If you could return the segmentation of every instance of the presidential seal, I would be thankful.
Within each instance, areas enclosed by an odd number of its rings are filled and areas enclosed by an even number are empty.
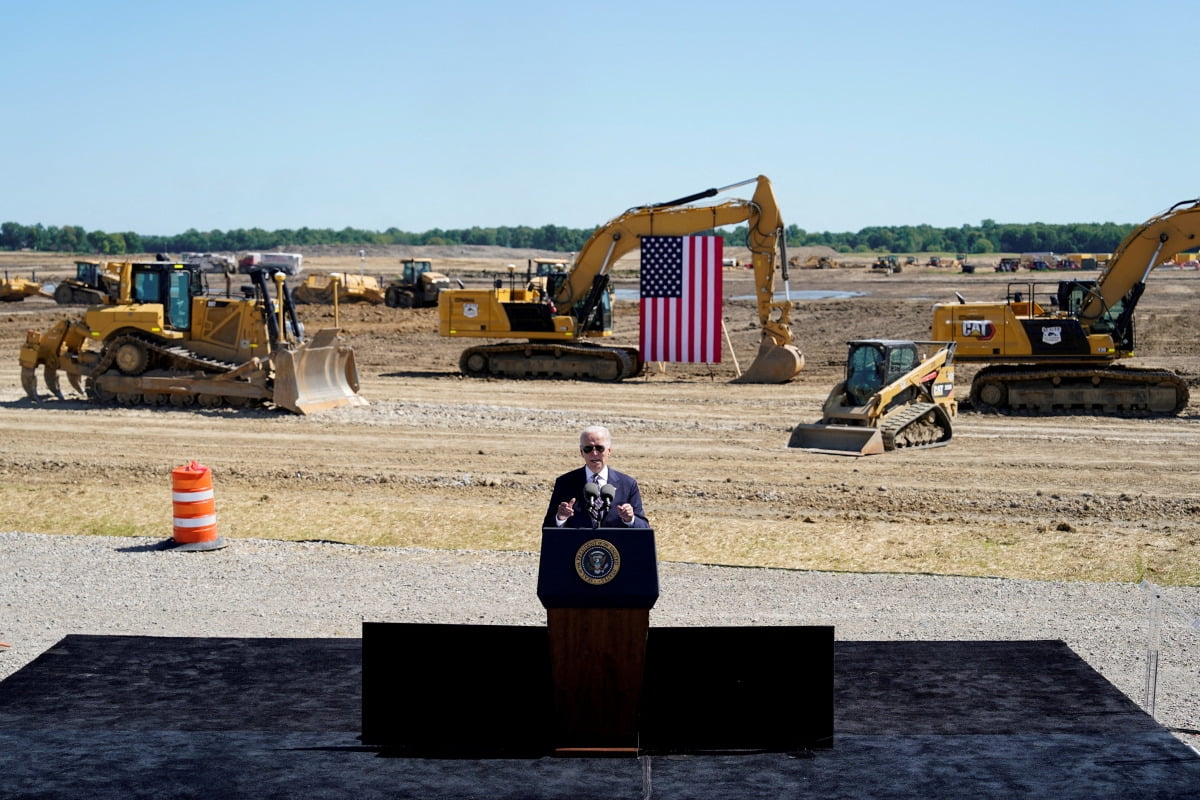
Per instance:
[[[620,555],[614,544],[602,539],[595,539],[585,542],[578,550],[575,557],[576,572],[582,580],[593,585],[607,584],[618,574],[620,567]]]

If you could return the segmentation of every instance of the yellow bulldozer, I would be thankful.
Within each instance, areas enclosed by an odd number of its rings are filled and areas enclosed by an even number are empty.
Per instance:
[[[82,305],[113,304],[116,300],[119,292],[120,272],[120,262],[81,260],[75,262],[76,273],[75,277],[62,279],[53,290],[53,297],[57,303],[65,305],[73,304]]]
[[[946,445],[952,438],[952,422],[957,413],[957,403],[954,398],[953,343],[879,339],[850,341],[844,380],[835,385],[823,405],[823,417],[818,423],[796,425],[787,446],[815,452],[851,455],[871,455],[902,448],[922,448]]]
[[[233,296],[228,275],[224,295],[208,291],[202,271],[187,264],[156,261],[119,263],[120,286],[116,304],[89,306],[82,319],[63,319],[45,332],[29,331],[19,354],[23,387],[29,399],[38,400],[37,367],[42,367],[46,385],[55,396],[65,399],[57,378],[64,371],[75,391],[99,403],[127,405],[161,405],[241,408],[271,405],[304,414],[347,405],[365,405],[367,401],[358,394],[358,376],[352,349],[337,342],[337,329],[320,330],[306,342],[282,273],[274,276],[274,297],[264,269],[250,272],[254,288],[244,296]]]

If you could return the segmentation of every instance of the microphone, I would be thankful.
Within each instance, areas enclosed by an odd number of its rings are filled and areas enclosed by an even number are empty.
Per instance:
[[[599,492],[603,502],[603,508],[605,512],[609,511],[615,498],[616,488],[610,483],[605,483],[603,487],[600,488]]]
[[[586,508],[591,519],[594,528],[598,526],[602,513],[598,503],[600,495],[600,490],[597,484],[589,481],[584,487],[584,493],[587,497],[586,504]]]

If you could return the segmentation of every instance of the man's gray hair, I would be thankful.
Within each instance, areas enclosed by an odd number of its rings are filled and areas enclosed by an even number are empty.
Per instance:
[[[596,435],[600,436],[607,448],[611,448],[612,444],[612,439],[610,431],[604,426],[600,425],[593,425],[585,428],[580,432],[580,446],[582,446],[584,438],[589,435]]]

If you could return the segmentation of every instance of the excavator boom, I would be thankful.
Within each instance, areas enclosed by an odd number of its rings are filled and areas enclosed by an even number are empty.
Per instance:
[[[755,275],[757,308],[763,334],[758,356],[740,380],[747,382],[783,383],[795,377],[803,367],[803,356],[792,344],[789,303],[774,300],[774,276],[777,262],[786,271],[786,258],[781,257],[785,233],[770,182],[764,175],[752,180],[719,189],[711,189],[664,203],[633,207],[598,229],[581,248],[570,270],[556,280],[547,297],[539,290],[546,282],[521,288],[500,285],[490,290],[444,290],[439,297],[440,332],[444,337],[525,338],[527,343],[473,347],[464,352],[459,364],[467,375],[542,375],[617,380],[641,373],[642,366],[637,349],[589,344],[584,339],[611,335],[611,310],[608,295],[612,269],[620,258],[640,247],[642,236],[684,236],[744,222],[748,223],[748,239]],[[748,183],[757,184],[753,197],[703,205],[691,204]]]

